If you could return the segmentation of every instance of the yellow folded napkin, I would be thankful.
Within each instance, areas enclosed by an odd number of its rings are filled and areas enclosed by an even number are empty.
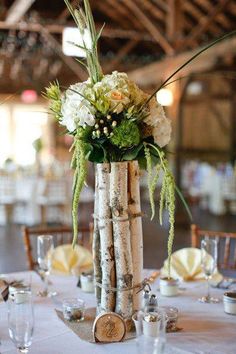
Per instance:
[[[77,245],[73,248],[71,244],[65,244],[55,248],[50,255],[52,263],[52,274],[71,275],[71,274],[78,275],[82,273],[82,272],[86,272],[92,270],[93,266],[93,261],[91,252],[87,249],[79,245]]]
[[[173,253],[171,257],[171,277],[176,278],[183,281],[189,281],[200,280],[205,278],[201,265],[201,250],[197,248],[183,248]],[[223,279],[223,276],[219,273],[217,269],[216,269],[212,277],[212,282],[217,283]],[[161,270],[161,277],[168,277],[168,260],[165,260],[163,268]],[[209,254],[209,262],[211,256]]]

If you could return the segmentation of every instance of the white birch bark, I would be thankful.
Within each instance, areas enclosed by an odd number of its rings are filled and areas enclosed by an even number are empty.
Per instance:
[[[95,166],[95,190],[94,211],[94,223],[93,244],[93,254],[94,274],[94,278],[96,283],[102,283],[102,279],[101,260],[100,237],[98,222],[98,216],[99,204],[98,183],[97,173],[97,169]],[[97,306],[99,310],[101,303],[101,289],[99,286],[95,286],[95,294],[97,302]]]
[[[101,262],[102,276],[101,302],[101,311],[114,311],[115,307],[115,292],[107,290],[103,287],[116,287],[115,268],[114,253],[113,232],[111,219],[110,198],[110,164],[106,163],[102,164],[97,164],[98,191],[99,197],[98,216],[99,220],[98,221],[100,237]]]
[[[112,212],[113,224],[113,232],[115,256],[116,268],[116,286],[118,289],[129,288],[133,287],[133,272],[130,233],[130,224],[128,218],[128,191],[127,187],[128,177],[128,166],[127,162],[123,162],[119,163],[111,163],[110,186],[110,203]],[[130,319],[133,313],[132,302],[133,290],[127,291],[120,291],[118,290],[116,294],[116,305],[115,312],[121,315],[125,319]]]
[[[142,221],[141,217],[132,217],[132,215],[141,215],[140,191],[139,180],[139,166],[137,161],[132,161],[128,163],[128,201],[129,213],[131,217],[130,222],[131,246],[132,253],[133,273],[133,284],[135,285],[141,283],[142,279],[143,263],[143,242],[142,225]],[[142,292],[137,293],[138,288],[133,291],[133,312],[141,310]]]

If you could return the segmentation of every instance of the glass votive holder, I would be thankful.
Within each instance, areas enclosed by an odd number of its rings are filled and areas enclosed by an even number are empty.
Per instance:
[[[95,289],[94,284],[94,275],[91,273],[82,273],[80,276],[80,284],[82,291],[83,291],[87,293],[94,293]]]
[[[9,292],[9,299],[10,299],[16,303],[16,304],[20,304],[25,302],[25,300],[26,302],[30,293],[31,295],[31,290],[28,286],[20,285],[10,285],[8,290]]]
[[[171,278],[165,277],[167,278],[161,278],[160,281],[160,292],[162,296],[177,296],[179,291],[179,283],[178,279]]]
[[[79,322],[83,320],[84,320],[85,307],[85,303],[83,300],[76,298],[69,298],[63,300],[63,313],[64,319],[65,319],[72,322]]]
[[[223,297],[224,309],[225,313],[233,315],[236,315],[236,292],[226,292]]]
[[[175,307],[166,306],[162,306],[160,309],[164,310],[164,311],[166,315],[166,332],[174,332],[177,330],[178,314],[178,309]]]

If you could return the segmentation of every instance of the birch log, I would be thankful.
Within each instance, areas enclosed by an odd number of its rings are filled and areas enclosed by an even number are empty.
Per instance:
[[[98,203],[99,201],[98,212],[98,221],[100,237],[101,262],[102,278],[101,301],[101,311],[114,311],[115,307],[115,293],[104,288],[116,287],[114,251],[113,232],[111,219],[110,198],[110,164],[106,163],[102,164],[97,164],[98,192],[99,196]]]
[[[95,167],[95,190],[94,211],[94,223],[93,244],[93,254],[94,274],[95,282],[101,284],[102,282],[101,260],[100,238],[98,220],[99,200],[98,185],[97,170]],[[99,286],[95,286],[95,294],[97,302],[97,306],[99,310],[101,303],[101,289]]]
[[[123,162],[119,163],[111,163],[110,185],[111,199],[110,203],[112,212],[113,224],[113,231],[116,267],[116,285],[117,289],[131,288],[133,285],[133,272],[132,259],[130,235],[130,229],[128,217],[128,196],[127,183],[128,173],[127,162]],[[132,315],[133,310],[132,305],[132,300],[133,291],[120,291],[118,290],[116,294],[116,305],[115,312],[121,315],[125,319],[129,319]]]
[[[129,199],[128,201],[129,213],[131,217],[130,222],[131,246],[132,253],[133,273],[133,281],[134,285],[141,283],[142,279],[143,263],[143,242],[142,225],[142,221],[141,217],[132,217],[132,215],[140,215],[141,213],[140,193],[139,178],[139,166],[137,161],[130,161],[128,164],[128,193]],[[133,296],[133,311],[139,311],[141,308],[142,292],[137,293],[134,289]]]

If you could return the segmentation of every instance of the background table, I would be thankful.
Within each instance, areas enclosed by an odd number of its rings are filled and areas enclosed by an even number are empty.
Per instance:
[[[163,305],[176,306],[179,310],[180,314],[179,319],[179,326],[183,327],[183,331],[175,333],[167,334],[167,354],[236,354],[236,316],[228,315],[224,313],[222,302],[218,304],[202,304],[196,300],[205,293],[206,287],[204,282],[181,283],[181,286],[185,288],[178,297],[168,298],[161,297],[158,292],[159,305]],[[136,349],[135,340],[131,340],[123,343],[104,345],[100,344],[96,345],[82,341],[58,319],[54,309],[60,307],[60,301],[64,298],[78,296],[86,301],[86,305],[90,307],[95,305],[95,299],[93,294],[86,294],[76,287],[76,279],[72,277],[57,277],[53,276],[51,279],[53,283],[53,287],[58,291],[58,295],[53,303],[51,299],[34,297],[35,319],[35,331],[30,353],[35,354],[77,354],[81,352],[88,354],[107,354],[111,353],[116,354],[136,354]],[[16,351],[8,335],[7,322],[7,308],[5,303],[0,303],[0,336],[2,344],[0,346],[0,354],[15,354]],[[28,280],[32,275],[32,289],[35,294],[43,287],[42,283],[38,275],[33,272],[26,272],[6,275],[6,279],[24,279]],[[211,290],[215,296],[222,297],[224,291],[217,289]],[[153,292],[157,292],[158,282],[152,285]]]

